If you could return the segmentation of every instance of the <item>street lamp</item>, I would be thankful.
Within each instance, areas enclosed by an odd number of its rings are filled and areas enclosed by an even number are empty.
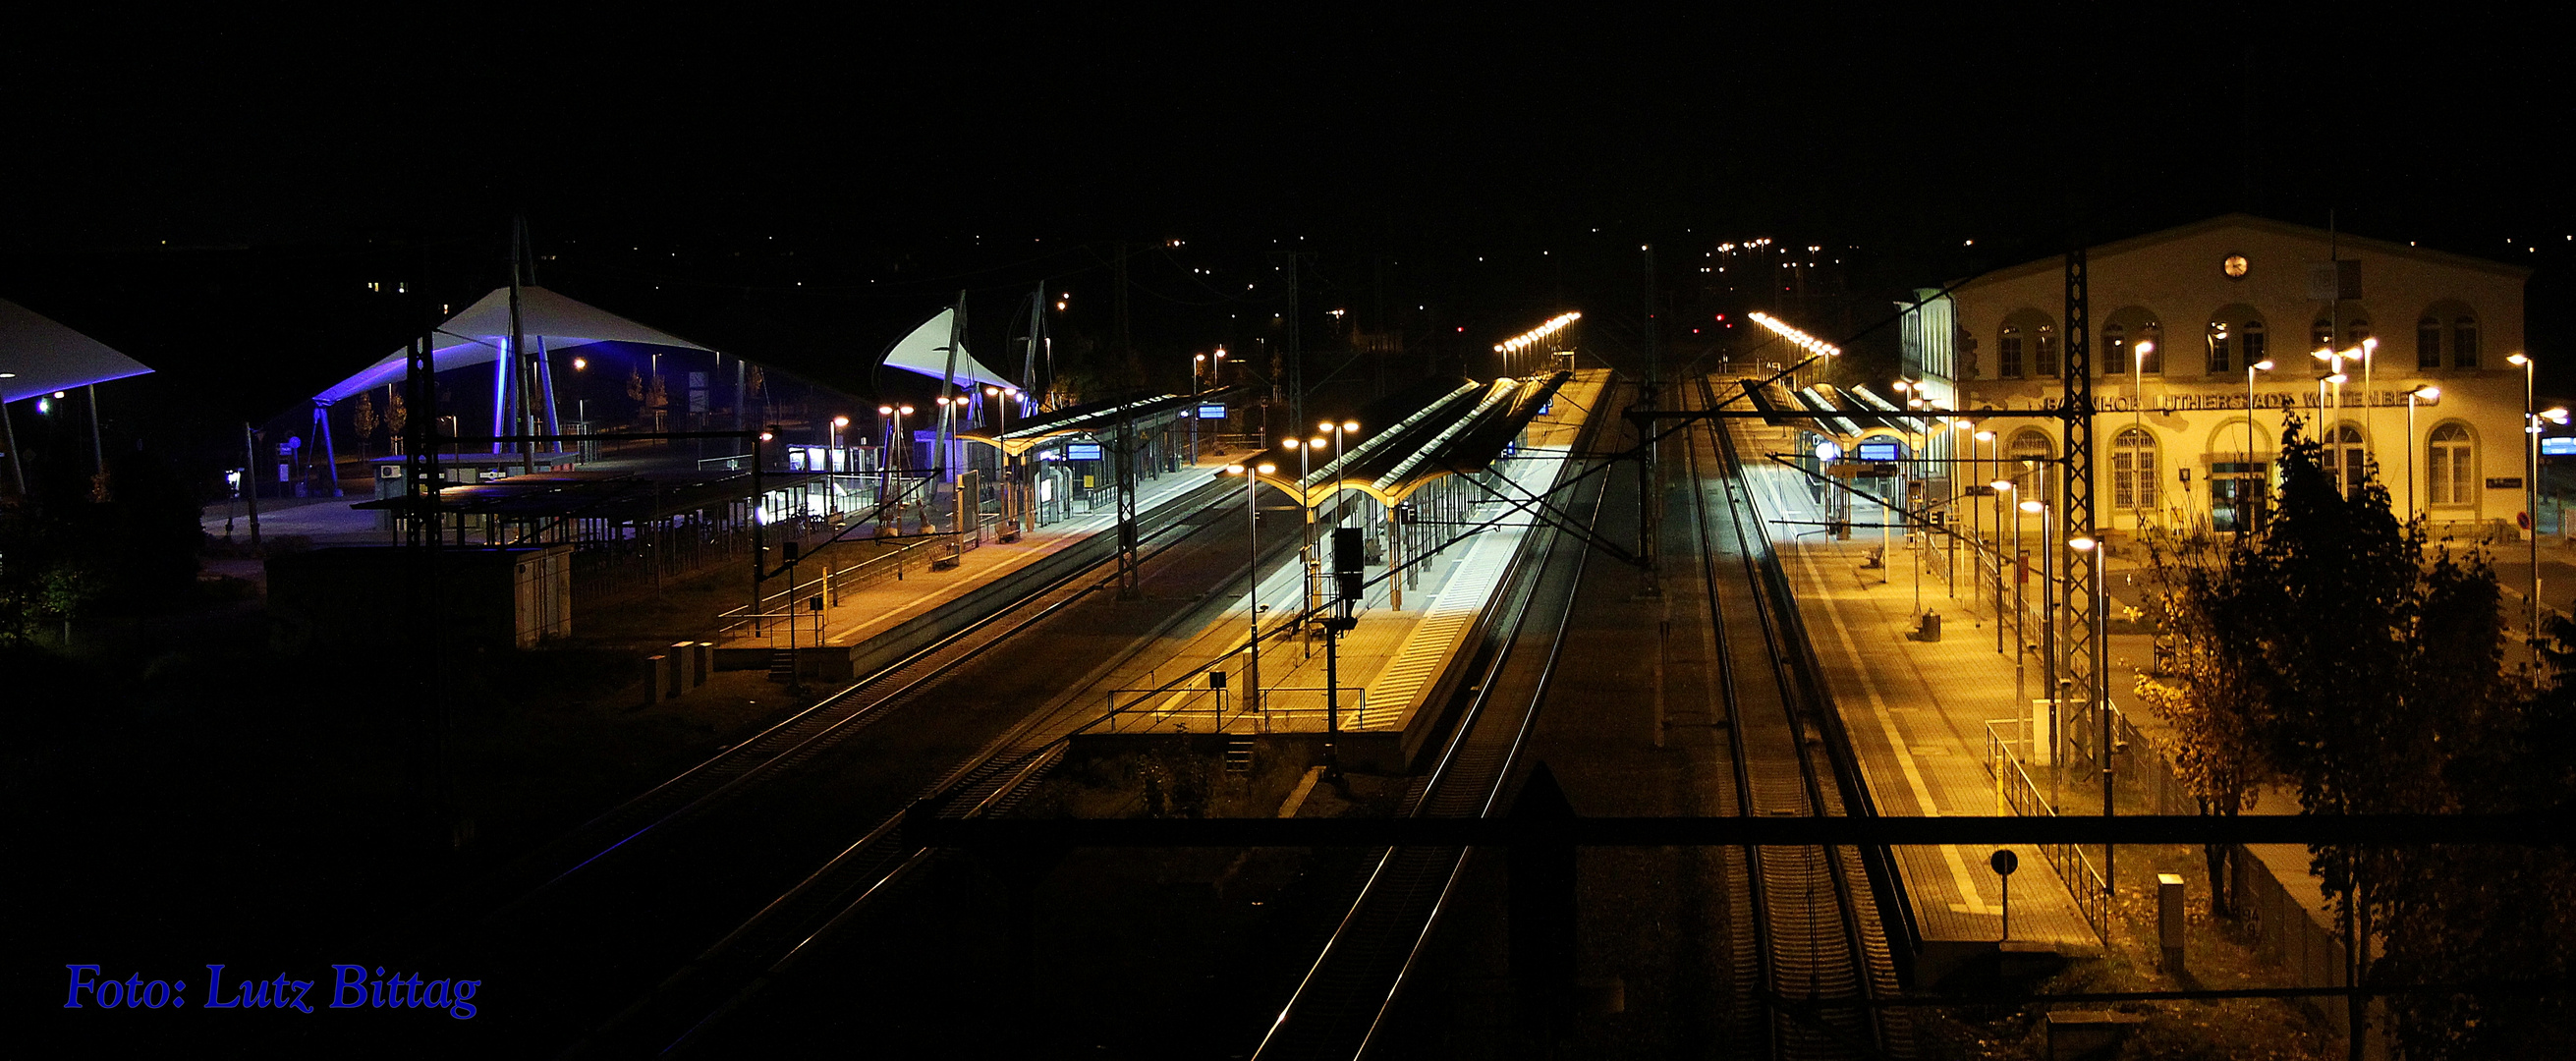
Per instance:
[[[2105,583],[2104,550],[2096,548],[2096,540],[2089,534],[2070,537],[2068,547],[2087,554],[2092,562],[2094,593],[2087,603],[2094,654],[2091,667],[2094,684],[2087,694],[2096,702],[2098,727],[2096,750],[2101,780],[2102,816],[2108,820],[2114,813],[2114,781],[2112,756],[2115,738],[2106,669],[2102,665],[2106,650],[2104,640],[2107,630],[2107,587]],[[2113,889],[2115,846],[2106,839],[2103,870],[2106,894]]]
[[[1970,464],[1970,472],[1972,476],[1980,469],[1979,465],[1985,460],[1986,445],[1994,441],[1997,434],[1991,430],[1968,425],[1973,428]],[[1983,537],[1983,514],[1987,506],[1973,506],[1970,510],[1972,514],[1972,540],[1976,546],[1972,554],[1980,564],[1985,545]],[[1972,608],[1977,594],[1981,594],[1983,578],[1976,578],[1972,592]],[[1998,620],[2000,625],[2001,591],[1997,596]],[[2000,579],[2000,564],[1998,564],[1998,579]]]
[[[2538,680],[2537,653],[2539,636],[2540,578],[2538,562],[2537,471],[2538,438],[2540,430],[2534,404],[2534,361],[2523,353],[2517,352],[2507,357],[2507,363],[2523,369],[2525,376],[2525,432],[2527,436],[2526,491],[2526,517],[2530,539],[2531,587],[2529,598],[2529,645],[2533,652],[2532,679],[2536,687]]]
[[[2132,345],[2133,377],[2133,430],[2143,435],[2143,362],[2156,350],[2153,341],[2143,340]],[[2160,507],[2161,480],[2153,476],[2138,475],[2138,482],[2133,497],[2138,507],[2132,514],[2138,533],[2144,534],[2147,515],[2152,507]],[[2148,491],[2152,485],[2159,504],[2149,506]]]
[[[1230,464],[1225,469],[1226,474],[1244,476],[1247,517],[1251,532],[1251,564],[1248,570],[1249,638],[1247,645],[1246,680],[1242,701],[1246,713],[1257,712],[1260,708],[1260,687],[1258,665],[1260,605],[1258,599],[1258,514],[1255,490],[1258,475],[1272,474],[1277,470],[1274,464],[1264,463],[1257,466]]]
[[[2017,505],[2023,514],[2039,516],[2042,563],[2043,628],[2042,649],[2045,691],[2049,692],[2052,755],[2062,729],[2062,702],[2057,679],[2056,630],[2058,619],[2056,604],[2056,558],[2053,550],[2048,505],[2040,499],[2024,499]],[[2017,657],[2017,691],[2022,689],[2021,670]],[[2024,641],[2021,648],[2026,652],[2029,644]],[[2019,533],[2017,519],[2016,540]],[[2024,693],[2023,704],[2028,703]]]
[[[2430,384],[2422,384],[2404,392],[2407,402],[2405,446],[2407,451],[2407,486],[2408,508],[2410,521],[2420,515],[2415,493],[2416,473],[2414,458],[2415,452],[2415,410],[2418,399],[2431,400],[2439,398],[2440,388]]]
[[[1287,438],[1283,440],[1282,445],[1297,452],[1300,458],[1300,476],[1298,482],[1298,497],[1302,513],[1301,528],[1301,580],[1305,588],[1302,597],[1304,608],[1311,613],[1316,607],[1316,581],[1317,567],[1314,555],[1314,511],[1308,495],[1307,480],[1311,473],[1311,454],[1325,443],[1325,439],[1318,436],[1308,439]]]
[[[989,385],[984,389],[987,396],[995,399],[997,422],[996,447],[999,451],[1002,476],[1001,491],[1005,510],[1002,516],[1006,534],[1016,536],[1020,528],[1019,512],[1021,508],[1016,479],[1016,460],[1004,444],[1008,429],[1008,416],[1010,409],[1022,392],[1015,387],[1004,385]]]
[[[1193,354],[1192,379],[1192,400],[1189,415],[1189,430],[1190,464],[1197,464],[1200,454],[1198,436],[1200,387],[1209,355]]]

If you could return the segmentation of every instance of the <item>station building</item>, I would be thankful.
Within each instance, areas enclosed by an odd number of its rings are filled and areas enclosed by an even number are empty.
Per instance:
[[[2227,532],[2257,521],[2274,484],[2284,419],[2296,416],[2310,438],[2323,439],[2336,476],[2356,485],[2371,460],[2400,514],[2422,512],[2435,539],[2511,539],[2525,505],[2526,370],[2507,361],[2523,349],[2525,268],[2234,213],[2089,249],[2088,292],[2093,372],[2096,522],[2116,540],[2147,530]],[[1907,372],[1962,410],[2056,409],[2063,398],[2065,261],[2051,257],[1978,276],[1904,305]],[[2064,453],[2063,423],[2048,417],[1988,417],[1980,422],[1995,438],[1983,446],[1958,437],[1935,449],[1968,461],[1953,481],[1986,482],[1974,460],[2002,458],[1997,478],[2015,475],[2015,458],[2054,458]],[[2020,487],[2055,501],[2048,475],[2026,474]]]

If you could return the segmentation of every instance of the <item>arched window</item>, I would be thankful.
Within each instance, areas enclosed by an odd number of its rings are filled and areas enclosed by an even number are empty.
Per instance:
[[[2354,319],[2346,322],[2345,327],[2346,340],[2342,349],[2361,348],[2373,335],[2369,322],[2365,319]]]
[[[2452,332],[2455,368],[2478,368],[2479,347],[2477,322],[2473,316],[2462,315],[2455,318]]]
[[[2417,357],[2419,369],[2437,369],[2443,367],[2441,352],[2442,342],[2442,322],[2436,317],[2428,316],[2419,320],[2417,330]]]
[[[2017,326],[2008,324],[2002,328],[1998,341],[1998,378],[2022,378],[2025,373],[2025,368],[2022,330]]]
[[[2126,329],[2120,323],[2109,323],[2101,328],[2101,359],[2097,365],[2101,375],[2128,375],[2131,367]]]
[[[2161,375],[2165,353],[2160,326],[2151,320],[2138,327],[2135,339],[2144,352],[2143,358],[2137,362],[2137,370],[2145,375]]]
[[[2245,365],[2258,364],[2268,356],[2268,339],[2263,322],[2258,317],[2246,320],[2241,329],[2241,347]]]
[[[2061,375],[2056,335],[2052,324],[2044,324],[2039,326],[2035,341],[2035,375],[2042,378],[2055,378]]]
[[[2156,444],[2151,434],[2144,429],[2132,427],[2123,430],[2115,437],[2112,454],[2113,476],[2112,488],[2114,509],[2152,509],[2159,505],[2157,471]]]
[[[2334,325],[2331,319],[2321,317],[2312,322],[2310,346],[2312,350],[2334,349]]]
[[[2336,426],[2322,450],[2328,472],[2334,476],[2339,490],[2347,499],[2358,499],[2366,479],[2366,451],[2360,430],[2350,423]]]
[[[2039,429],[2026,427],[2013,434],[2006,450],[2016,462],[2033,462],[2007,473],[2015,482],[2016,500],[2036,499],[2046,503],[2054,503],[2055,468],[2047,462],[2053,454],[2053,445],[2048,435]]]
[[[2436,428],[2427,440],[2427,484],[2430,505],[2468,505],[2474,503],[2473,453],[2468,431],[2461,424],[2451,423]]]
[[[2265,350],[2262,318],[2250,305],[2232,304],[2215,311],[2209,318],[2207,372],[2213,375],[2238,371],[2263,359]]]

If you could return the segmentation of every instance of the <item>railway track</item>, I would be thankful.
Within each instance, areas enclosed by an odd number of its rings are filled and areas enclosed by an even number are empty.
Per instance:
[[[1724,420],[1708,420],[1684,435],[1699,559],[1716,640],[1721,700],[1727,714],[1732,777],[1721,780],[1737,813],[1753,817],[1871,814],[1841,727],[1821,689],[1762,518],[1746,486]],[[1731,850],[1726,857],[1736,976],[1730,1001],[1737,1027],[1758,1033],[1745,1054],[1785,1059],[1913,1056],[1911,1036],[1900,1011],[1868,1006],[1899,991],[1895,952],[1878,916],[1885,868],[1871,865],[1874,853],[1851,847],[1770,847]],[[1702,377],[1696,393],[1703,408],[1717,405],[1715,389]]]
[[[1115,563],[1114,556],[1067,573],[1018,602],[871,675],[851,683],[692,768],[624,802],[479,881],[474,888],[440,912],[447,924],[503,917],[527,907],[570,878],[704,814],[751,786],[791,771],[914,700],[936,680],[988,648],[1045,620],[1102,586],[1101,569]],[[1223,493],[1223,483],[1210,483],[1168,508],[1157,524],[1144,530],[1139,545],[1152,543],[1151,556],[1173,547],[1207,524],[1190,519]]]
[[[916,815],[960,817],[1006,812],[1062,758],[1071,737],[1097,722],[1090,698],[1066,694],[1027,716],[954,765],[897,812],[877,818],[862,835],[576,1043],[566,1056],[685,1055],[700,1052],[736,1018],[812,958],[825,953],[844,930],[883,907],[919,872],[943,856],[941,851],[911,841],[904,827]],[[1147,635],[1100,669],[1112,669],[1150,648],[1157,638]],[[1272,557],[1293,549],[1296,540],[1282,537],[1268,547]]]
[[[1267,1031],[1253,1056],[1258,1059],[1356,1057],[1373,1046],[1455,893],[1471,847],[1399,847],[1380,851],[1357,896]],[[1492,650],[1478,664],[1473,690],[1429,776],[1403,810],[1419,817],[1484,817],[1496,814],[1549,687],[1591,548],[1566,534],[1535,526],[1510,576]],[[1595,475],[1571,509],[1588,509],[1586,523],[1598,523],[1605,479]],[[1561,482],[1574,478],[1577,461],[1569,460],[1559,473]]]

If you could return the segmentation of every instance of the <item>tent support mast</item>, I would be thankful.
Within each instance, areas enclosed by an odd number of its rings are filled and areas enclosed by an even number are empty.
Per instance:
[[[22,462],[14,430],[14,423],[10,418],[4,401],[0,401],[0,442],[4,442],[7,448],[13,480],[18,496],[23,499],[28,494]]]
[[[335,498],[344,496],[336,460],[336,451],[332,436],[329,412],[332,402],[317,399],[314,404],[314,430],[322,444],[324,465],[327,469],[330,495]]]

